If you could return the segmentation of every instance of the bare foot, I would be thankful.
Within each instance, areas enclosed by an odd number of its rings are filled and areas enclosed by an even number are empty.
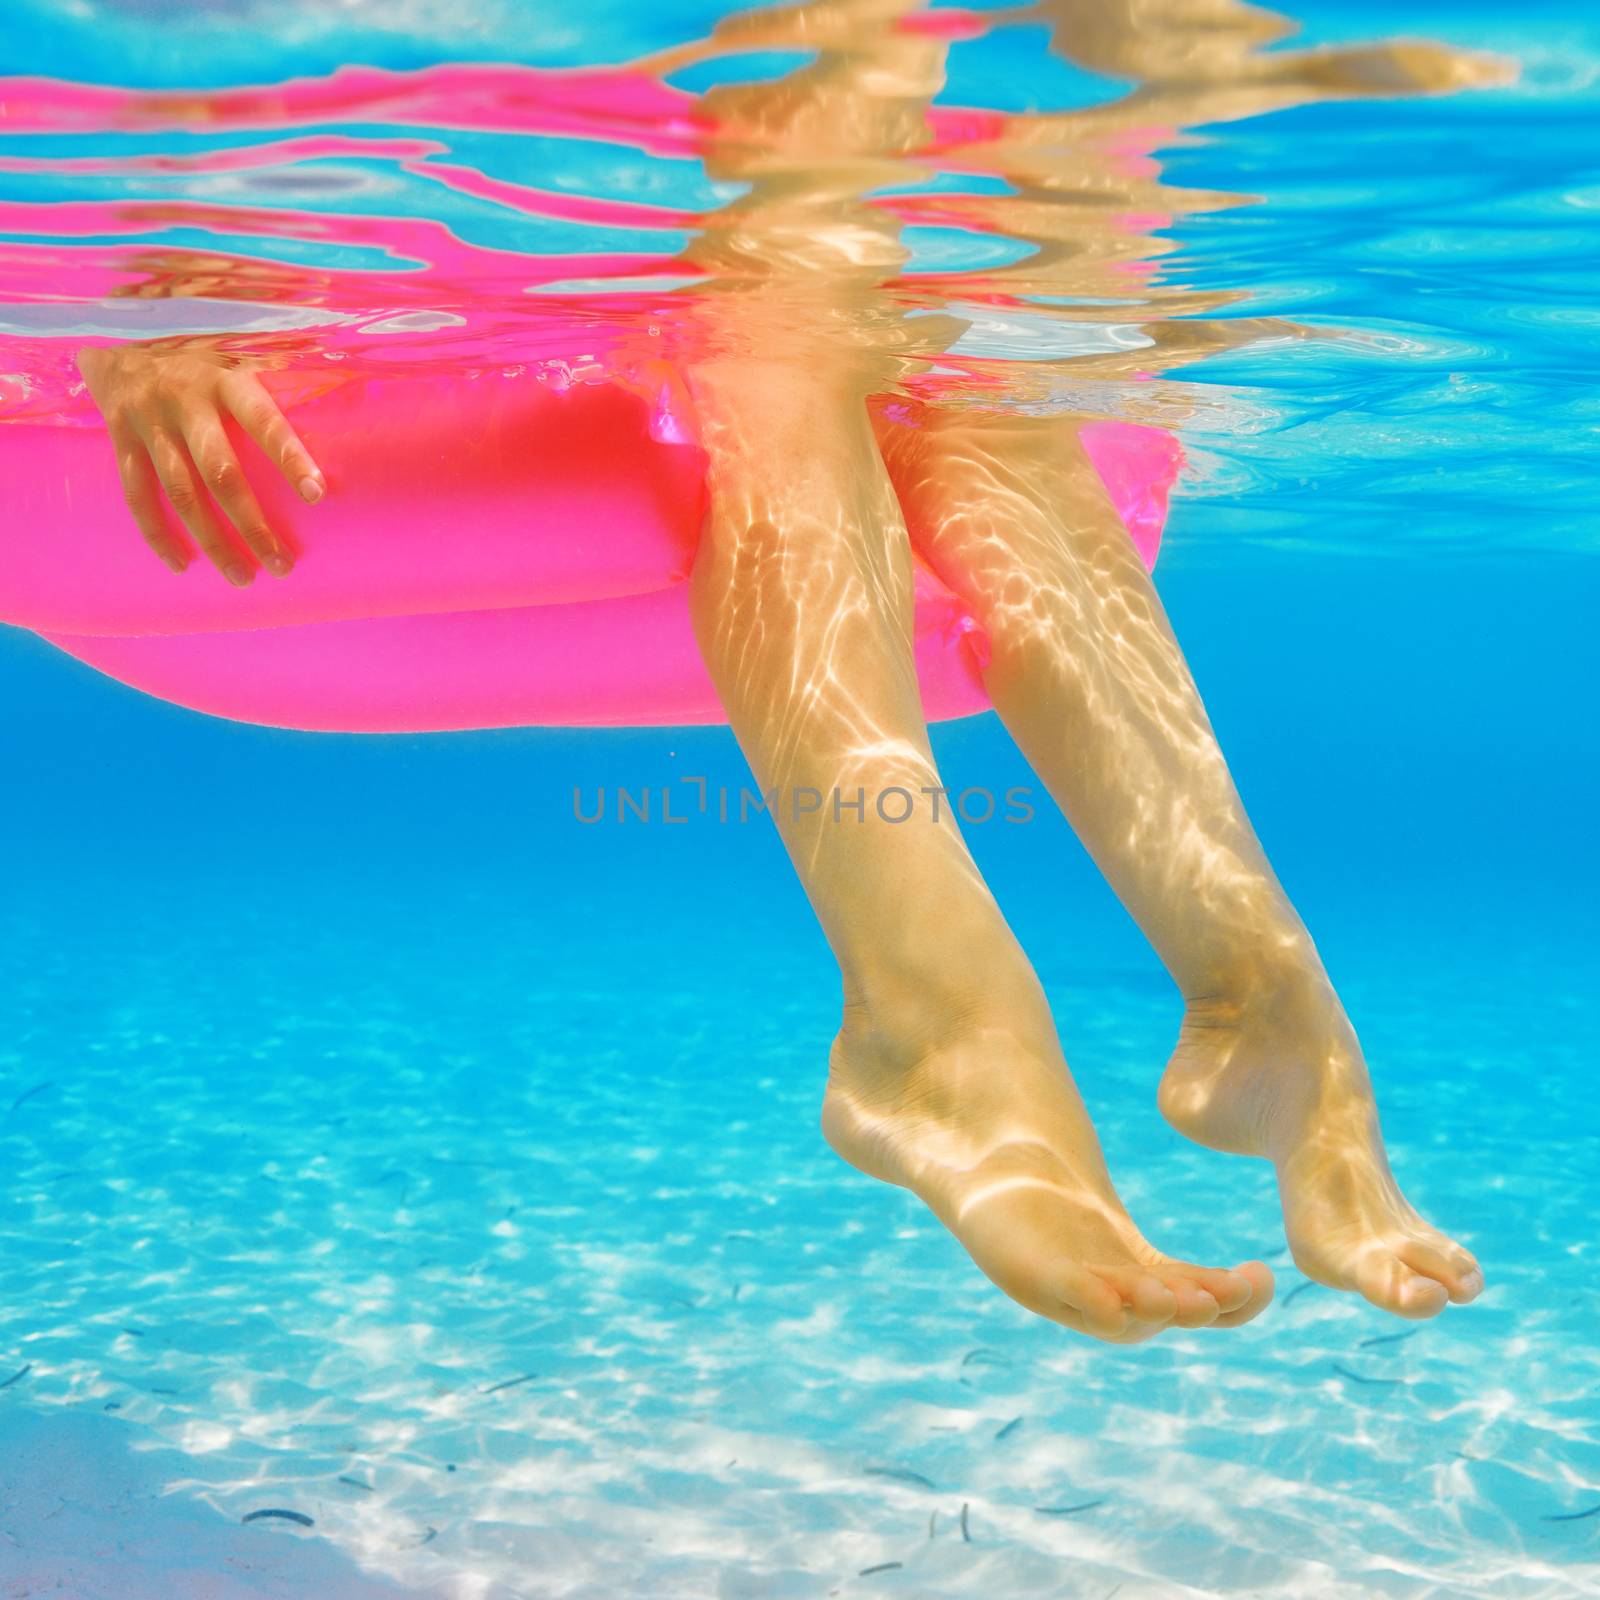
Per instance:
[[[1330,1287],[1354,1290],[1381,1308],[1412,1319],[1435,1316],[1450,1302],[1465,1304],[1482,1292],[1483,1276],[1475,1257],[1422,1219],[1403,1196],[1388,1165],[1367,1069],[1353,1030],[1327,980],[1319,977],[1260,987],[1247,1000],[1191,1004],[1177,1048],[1160,1087],[1161,1112],[1179,1132],[1211,1148],[1269,1158],[1277,1169],[1287,1237],[1296,1263],[1307,1276]]]
[[[1166,1257],[1143,1239],[1115,1193],[1091,1123],[1059,1051],[1053,1028],[1022,1025],[1009,1018],[997,1025],[969,1023],[913,1050],[894,1045],[859,1019],[848,1019],[834,1046],[822,1117],[823,1132],[838,1155],[869,1175],[910,1189],[929,1206],[994,1283],[1028,1310],[1092,1336],[1116,1343],[1137,1343],[1168,1327],[1234,1326],[1254,1318],[1272,1299],[1272,1273],[1258,1261],[1230,1270],[1198,1267]]]

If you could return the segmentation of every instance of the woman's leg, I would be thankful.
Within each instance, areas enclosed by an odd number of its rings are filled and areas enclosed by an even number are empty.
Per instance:
[[[1305,928],[1279,885],[1251,828],[1187,667],[1147,575],[1069,419],[1012,418],[929,412],[918,427],[882,427],[885,454],[921,551],[987,630],[992,654],[984,679],[996,708],[1084,843],[1179,985],[1189,1008],[1178,1047],[1161,1085],[1160,1106],[1178,1130],[1214,1148],[1268,1157],[1275,1162],[1293,1257],[1308,1275],[1403,1315],[1425,1316],[1476,1296],[1483,1281],[1472,1256],[1422,1220],[1402,1196],[1387,1163],[1364,1057]]]
[[[910,546],[858,393],[771,365],[728,361],[699,369],[694,380],[710,464],[711,509],[690,585],[696,633],[734,729],[763,791],[774,798],[779,829],[844,975],[844,1021],[832,1053],[822,1126],[835,1150],[866,1173],[914,1189],[1004,1291],[1035,1312],[1106,1339],[1141,1339],[1167,1323],[1243,1322],[1270,1300],[1271,1276],[1257,1263],[1235,1271],[1201,1269],[1165,1258],[1141,1237],[1116,1197],[1091,1124],[1067,1070],[1040,987],[967,852],[947,804],[935,809],[928,792],[938,787],[913,666]]]

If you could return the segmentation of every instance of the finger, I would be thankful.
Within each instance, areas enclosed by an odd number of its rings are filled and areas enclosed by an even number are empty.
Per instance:
[[[118,429],[111,433],[125,502],[144,540],[174,573],[183,573],[189,562],[189,553],[181,540],[170,529],[161,511],[158,478],[147,451],[135,433]]]
[[[210,508],[187,450],[166,429],[156,429],[144,438],[162,488],[168,500],[201,551],[230,582],[239,587],[247,586],[253,580],[253,569],[222,532]]]
[[[326,482],[323,474],[268,391],[252,373],[232,372],[225,376],[220,386],[220,392],[231,413],[304,500],[314,504],[326,491]]]
[[[269,572],[282,578],[291,570],[292,562],[287,546],[272,532],[228,439],[219,416],[208,412],[186,416],[182,422],[185,444],[207,490],[252,553]]]

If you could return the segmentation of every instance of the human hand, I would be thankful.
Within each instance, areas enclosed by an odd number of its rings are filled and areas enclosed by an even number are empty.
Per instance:
[[[242,588],[254,580],[256,568],[250,557],[279,578],[292,571],[293,554],[286,542],[269,527],[226,432],[224,420],[233,417],[309,504],[325,493],[324,477],[257,374],[208,349],[164,343],[82,349],[77,366],[109,427],[127,505],[146,542],[175,573],[185,571],[192,553],[163,518],[160,502],[162,492],[200,550],[230,582]]]

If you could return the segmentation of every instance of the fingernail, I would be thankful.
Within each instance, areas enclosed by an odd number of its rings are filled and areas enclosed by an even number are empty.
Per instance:
[[[163,554],[163,560],[172,572],[180,574],[186,570],[187,562],[182,558],[173,554]]]
[[[1473,1270],[1463,1276],[1461,1284],[1462,1292],[1473,1296],[1482,1290],[1484,1283],[1483,1274],[1478,1270]]]
[[[316,503],[322,496],[324,492],[324,486],[317,478],[307,475],[300,480],[299,489],[303,499],[309,503]]]
[[[291,562],[280,552],[273,552],[264,557],[264,564],[269,572],[280,578],[288,575],[291,569]]]
[[[252,574],[250,569],[242,563],[234,562],[229,564],[224,568],[226,578],[233,584],[240,587],[247,586],[252,580]]]

